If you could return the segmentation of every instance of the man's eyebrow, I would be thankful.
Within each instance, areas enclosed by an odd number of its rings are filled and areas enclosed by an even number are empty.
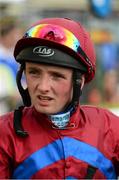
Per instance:
[[[42,70],[37,67],[31,67],[33,66],[27,68],[30,70]]]
[[[65,75],[65,72],[58,71],[54,70],[49,70],[50,74],[51,73],[62,75]]]

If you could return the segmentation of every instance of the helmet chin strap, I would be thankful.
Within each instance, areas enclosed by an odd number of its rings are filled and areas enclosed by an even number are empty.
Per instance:
[[[21,96],[22,96],[22,99],[25,107],[26,105],[27,107],[31,105],[31,99],[27,88],[25,89],[22,87],[21,82],[23,72],[25,68],[25,64],[22,64],[20,67],[19,72],[18,70],[16,78],[17,86],[19,91]]]
[[[72,106],[73,104],[74,112],[76,110],[78,105],[79,105],[79,99],[82,93],[81,87],[82,75],[84,73],[79,72],[79,70],[74,70],[73,75],[73,97],[71,103]]]

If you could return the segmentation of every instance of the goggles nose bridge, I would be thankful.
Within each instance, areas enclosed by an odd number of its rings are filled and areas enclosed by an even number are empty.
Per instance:
[[[44,38],[50,40],[55,40],[55,33],[53,31],[49,31],[45,36],[44,34]]]

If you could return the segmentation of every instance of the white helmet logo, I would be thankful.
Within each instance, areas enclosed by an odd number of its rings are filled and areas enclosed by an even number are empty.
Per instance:
[[[35,47],[33,50],[33,53],[40,55],[38,56],[47,57],[55,55],[54,54],[54,50],[51,49],[47,47],[43,46],[37,46],[39,47]]]

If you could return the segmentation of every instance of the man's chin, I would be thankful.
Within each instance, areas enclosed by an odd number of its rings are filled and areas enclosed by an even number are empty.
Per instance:
[[[40,113],[42,113],[48,115],[56,114],[57,112],[45,107],[43,107],[35,106],[36,111]]]

